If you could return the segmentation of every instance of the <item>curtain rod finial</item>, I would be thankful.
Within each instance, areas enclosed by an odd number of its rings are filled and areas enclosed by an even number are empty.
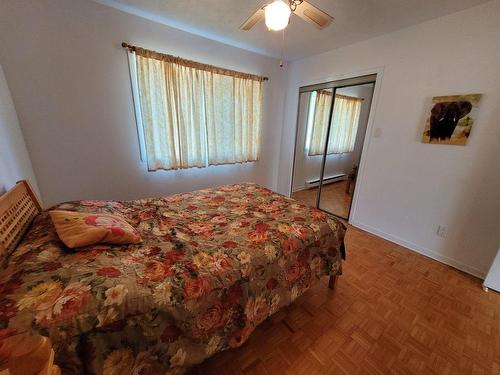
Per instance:
[[[130,51],[134,51],[135,53],[136,47],[125,42],[122,42],[121,45],[124,49],[125,48],[129,50]]]

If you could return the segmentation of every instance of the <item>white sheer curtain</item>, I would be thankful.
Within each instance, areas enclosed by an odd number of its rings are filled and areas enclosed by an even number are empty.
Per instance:
[[[135,56],[138,101],[140,105],[140,118],[144,135],[144,147],[149,170],[203,167],[210,165],[258,161],[260,148],[260,133],[263,95],[262,78],[235,72],[230,74],[222,69],[143,50]]]
[[[206,127],[208,142],[208,165],[236,163],[258,160],[260,145],[260,124],[262,101],[262,82],[223,75],[214,74],[209,72],[204,72]]]
[[[311,127],[308,149],[309,156],[318,155],[322,155],[324,152],[326,137],[328,129],[328,124],[333,95],[332,91],[322,90],[318,90],[318,91],[311,93],[310,104],[309,102],[311,115],[308,120],[308,128]]]
[[[327,154],[336,154],[352,152],[354,148],[362,102],[361,98],[347,96],[336,94],[332,117],[332,123],[328,143]],[[311,127],[311,135],[308,140],[307,148],[309,156],[322,155],[324,151],[328,127],[329,114],[333,96],[331,91],[321,90],[316,93],[316,96],[311,96],[310,106],[312,106],[314,115],[309,117],[308,127]]]

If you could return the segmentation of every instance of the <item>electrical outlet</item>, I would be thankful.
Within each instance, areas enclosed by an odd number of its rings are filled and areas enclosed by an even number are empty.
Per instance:
[[[446,238],[447,234],[447,228],[446,226],[438,225],[438,227],[436,233],[439,237]]]

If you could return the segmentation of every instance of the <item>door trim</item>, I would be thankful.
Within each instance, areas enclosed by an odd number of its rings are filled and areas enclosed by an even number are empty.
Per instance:
[[[292,164],[290,172],[288,197],[291,197],[292,193],[296,151],[296,144],[298,132],[298,119],[300,107],[300,88],[317,85],[319,86],[331,82],[364,77],[372,75],[376,75],[376,79],[368,120],[365,136],[362,149],[357,178],[358,182],[355,187],[351,204],[351,208],[348,223],[357,222],[358,201],[360,192],[365,185],[367,157],[372,138],[374,119],[383,81],[384,67],[382,66],[361,71],[342,74],[300,82],[296,85],[298,97],[297,104],[297,112],[295,126],[295,136],[293,146],[293,155]]]
[[[360,85],[372,83],[375,83],[376,81],[377,74],[369,74],[367,75],[359,76],[351,78],[347,78],[339,80],[326,82],[324,83],[305,86],[301,86],[299,89],[299,94],[305,92],[309,92],[324,89],[329,89],[331,88],[336,89],[340,88]]]

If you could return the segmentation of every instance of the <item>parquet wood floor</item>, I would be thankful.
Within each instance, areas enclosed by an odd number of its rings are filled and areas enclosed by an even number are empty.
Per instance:
[[[344,264],[344,272],[333,291],[327,288],[328,278],[296,300],[293,304],[274,315],[257,328],[248,341],[240,348],[220,353],[194,369],[191,374],[215,374],[219,375],[240,374],[250,375],[257,374],[340,374],[500,374],[500,294],[482,291],[480,280],[466,274],[360,230],[350,227],[347,236],[347,260]]]
[[[346,193],[347,180],[343,180],[336,182],[330,183],[323,186],[322,189],[320,204],[320,208],[326,211],[343,218],[348,218],[352,199],[352,195]],[[292,198],[293,198],[307,204],[315,207],[318,191],[318,187],[292,193]]]

